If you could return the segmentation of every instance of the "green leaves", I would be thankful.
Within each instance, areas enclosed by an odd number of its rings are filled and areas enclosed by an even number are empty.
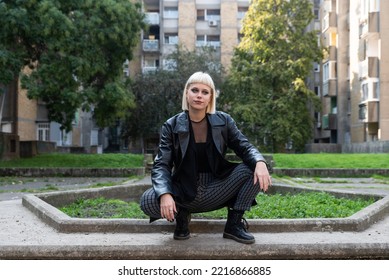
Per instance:
[[[307,32],[306,29],[313,17],[310,0],[292,0],[288,1],[276,0],[255,0],[250,6],[243,23],[242,31],[244,35],[242,41],[236,49],[233,59],[228,84],[223,90],[223,102],[229,106],[234,117],[237,116],[239,121],[252,129],[244,131],[250,137],[257,140],[263,151],[274,152],[280,152],[284,150],[287,143],[293,143],[293,149],[298,151],[303,150],[305,142],[310,138],[313,123],[308,106],[316,106],[317,98],[304,82],[311,71],[313,62],[321,60],[321,51],[317,44],[317,40],[314,32]]]
[[[97,123],[102,126],[122,115],[122,110],[126,110],[132,106],[132,93],[123,84],[121,80],[122,74],[122,65],[126,59],[132,59],[132,51],[138,42],[140,30],[144,27],[143,16],[138,6],[127,0],[49,0],[28,1],[1,1],[0,6],[0,66],[8,71],[0,73],[0,82],[8,83],[13,79],[17,78],[25,65],[31,70],[22,75],[22,86],[28,89],[29,98],[42,99],[46,104],[49,111],[49,118],[62,124],[66,130],[70,130],[72,118],[78,108],[94,108],[94,112],[98,116]],[[109,118],[101,118],[105,113]]]

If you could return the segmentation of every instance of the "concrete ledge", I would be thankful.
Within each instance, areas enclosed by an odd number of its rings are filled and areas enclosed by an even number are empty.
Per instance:
[[[139,168],[0,168],[0,176],[9,176],[32,177],[55,177],[59,176],[70,177],[118,177],[141,176],[145,176],[145,170],[144,166]]]
[[[108,232],[115,233],[119,232],[138,233],[144,233],[170,231],[174,230],[174,224],[163,221],[157,221],[150,224],[148,220],[128,219],[97,219],[71,218],[56,208],[70,203],[80,198],[94,198],[98,197],[117,198],[128,200],[137,200],[146,188],[151,187],[146,184],[133,184],[134,185],[108,187],[95,189],[65,191],[48,193],[37,195],[28,194],[23,197],[22,204],[43,221],[60,232],[70,233],[81,232]],[[344,231],[361,231],[380,220],[389,214],[389,196],[373,196],[377,201],[368,207],[347,218],[329,219],[324,218],[312,219],[254,219],[250,220],[250,232],[293,232],[312,231],[321,232]],[[193,219],[190,226],[192,232],[205,233],[222,232],[225,224],[225,220]],[[303,187],[292,187],[281,185],[273,185],[273,192],[289,192],[318,191]],[[371,195],[343,193],[339,191],[331,191],[331,193],[337,196],[345,196],[372,197]]]
[[[389,176],[389,169],[361,169],[339,168],[332,169],[328,168],[285,168],[273,168],[273,174],[278,175],[294,177],[342,177],[347,178],[347,177],[351,178],[358,177],[370,177],[374,175],[380,175]]]
[[[261,244],[245,245],[238,243],[229,243],[220,244],[199,243],[195,244],[185,241],[185,246],[180,246],[173,242],[161,245],[149,245],[105,246],[91,246],[73,245],[69,244],[61,246],[2,246],[0,252],[0,259],[101,259],[109,260],[122,259],[131,260],[142,259],[154,260],[173,259],[210,259],[214,260],[231,259],[300,259],[389,259],[389,244],[376,243],[323,244]],[[213,241],[213,236],[209,238]]]
[[[139,176],[144,176],[147,168],[150,170],[151,166],[146,167],[134,168],[0,168],[0,176],[38,177],[55,177],[59,176],[70,177],[116,177]],[[301,168],[272,168],[271,173],[280,176],[301,177],[345,177],[343,178],[352,177],[350,178],[359,177],[370,177],[373,175],[380,175],[389,176],[389,169],[357,169],[337,168],[333,169],[321,168],[311,168],[307,169]]]

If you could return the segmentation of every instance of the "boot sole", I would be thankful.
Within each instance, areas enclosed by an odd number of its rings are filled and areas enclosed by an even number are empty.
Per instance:
[[[249,240],[241,239],[231,234],[227,233],[224,232],[223,234],[223,238],[230,239],[234,240],[240,243],[247,244],[251,244],[255,243],[255,239]]]
[[[186,240],[190,238],[190,234],[186,235],[188,236],[175,236],[174,234],[173,238],[176,240]]]

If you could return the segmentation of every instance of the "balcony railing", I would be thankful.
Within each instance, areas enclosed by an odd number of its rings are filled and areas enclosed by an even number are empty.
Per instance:
[[[323,93],[323,97],[333,97],[337,96],[337,85],[336,80],[327,80],[327,81],[323,83],[323,87],[322,91]]]
[[[336,12],[329,12],[328,14],[323,17],[322,26],[322,32],[324,32],[327,30],[331,30],[337,27],[337,17]]]
[[[148,52],[158,52],[159,50],[159,40],[155,40],[145,39],[143,41],[143,51]]]
[[[379,12],[371,12],[369,13],[368,24],[368,29],[369,33],[374,33],[379,32]]]
[[[142,73],[145,74],[157,71],[158,69],[158,67],[154,66],[144,66],[142,69]]]
[[[379,76],[379,62],[378,57],[369,57],[363,61],[359,63],[359,77],[362,78],[378,78]]]
[[[335,114],[325,114],[327,115],[323,115],[322,120],[322,126],[324,130],[336,130],[337,128],[337,115]]]
[[[371,123],[378,122],[378,115],[379,101],[377,100],[371,100],[373,101],[369,101],[359,104],[359,119],[363,122],[367,123]]]
[[[220,45],[220,41],[196,41],[196,47],[202,47],[207,46],[215,48],[219,48],[221,44]]]

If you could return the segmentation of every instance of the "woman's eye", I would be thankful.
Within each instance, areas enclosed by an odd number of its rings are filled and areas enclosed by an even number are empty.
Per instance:
[[[190,90],[194,93],[198,93],[199,91],[199,89],[195,88],[193,88]]]

